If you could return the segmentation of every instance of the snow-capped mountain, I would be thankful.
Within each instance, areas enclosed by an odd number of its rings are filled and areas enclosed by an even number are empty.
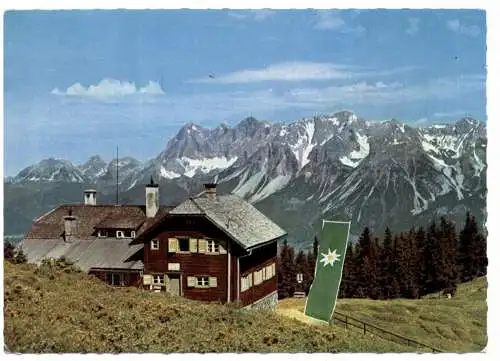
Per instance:
[[[368,225],[378,232],[388,225],[397,230],[403,230],[415,223],[427,223],[430,218],[446,214],[461,220],[468,208],[477,216],[485,218],[486,170],[486,123],[469,118],[460,119],[457,123],[416,127],[393,120],[382,122],[370,122],[350,112],[339,112],[333,114],[302,119],[293,123],[269,123],[248,117],[233,128],[223,124],[212,130],[192,123],[185,125],[156,158],[144,163],[131,158],[118,159],[120,191],[132,201],[142,202],[142,187],[152,176],[164,186],[160,190],[174,186],[176,197],[181,189],[186,195],[198,192],[202,182],[216,180],[222,190],[233,192],[247,199],[284,227],[297,242],[310,239],[318,230],[323,218],[351,220],[353,234]],[[65,161],[57,168],[44,161],[20,172],[14,179],[13,183],[22,184],[36,181],[52,182],[68,174],[68,181],[95,184],[103,194],[114,192],[116,179],[116,159],[108,164],[94,156],[86,163],[77,167]],[[172,200],[173,193],[162,191],[161,200],[167,203]]]
[[[37,164],[29,166],[19,172],[15,177],[11,178],[11,183],[44,182],[57,182],[80,183],[85,182],[85,177],[81,170],[69,161],[58,159],[50,158],[41,161]]]

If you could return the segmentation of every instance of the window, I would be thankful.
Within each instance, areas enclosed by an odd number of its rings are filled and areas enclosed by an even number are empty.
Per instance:
[[[107,231],[103,230],[99,230],[98,233],[98,237],[99,237],[103,238],[108,236]]]
[[[151,250],[159,250],[159,241],[158,239],[155,239],[151,240]]]
[[[179,238],[179,251],[182,252],[189,252],[190,248],[189,247],[189,238]]]
[[[135,231],[131,231],[131,238],[135,238],[136,236],[136,232]]]
[[[121,279],[120,274],[116,274],[114,273],[113,272],[111,281],[112,285],[116,285],[117,286],[121,285]]]
[[[217,287],[217,279],[216,277],[204,276],[188,276],[187,279],[187,285],[188,287],[201,288],[210,288]]]
[[[114,286],[120,286],[123,284],[122,275],[118,273],[107,273],[106,276],[106,283],[107,283]]]
[[[197,286],[200,287],[207,287],[209,284],[209,277],[197,277]]]
[[[164,275],[153,275],[153,284],[155,285],[159,285],[164,284]]]
[[[123,231],[116,231],[116,238],[124,238],[124,234]]]
[[[210,253],[219,253],[219,245],[216,241],[212,240],[207,240],[207,252]]]

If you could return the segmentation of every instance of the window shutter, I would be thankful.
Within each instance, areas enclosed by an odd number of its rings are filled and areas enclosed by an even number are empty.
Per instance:
[[[164,276],[163,281],[167,292],[168,290],[169,292],[169,284],[170,286],[168,274],[164,274]]]
[[[152,283],[152,275],[143,275],[143,284],[146,285],[151,285]]]
[[[254,272],[254,285],[258,285],[262,283],[262,270],[261,270]]]
[[[271,279],[273,277],[272,270],[272,265],[268,265],[270,266],[266,266],[266,279]]]
[[[241,281],[240,279],[241,285],[241,292],[246,291],[247,287],[246,289],[246,277],[241,277]]]
[[[190,287],[195,287],[196,285],[196,278],[191,276],[188,276],[187,279],[187,286]]]
[[[247,276],[248,282],[248,288],[252,287],[253,286],[253,282],[252,273],[251,273]]]
[[[206,253],[207,251],[207,241],[204,239],[199,239],[199,247],[198,252],[201,253]]]
[[[190,238],[189,241],[189,248],[190,252],[195,253],[197,252],[197,244],[198,240],[195,238]]]
[[[272,271],[273,277],[276,275],[275,264],[274,262],[271,266],[272,267]]]
[[[177,238],[169,238],[168,240],[169,252],[173,253],[177,253],[179,248],[179,243]]]
[[[217,278],[215,277],[209,277],[209,287],[217,287]]]

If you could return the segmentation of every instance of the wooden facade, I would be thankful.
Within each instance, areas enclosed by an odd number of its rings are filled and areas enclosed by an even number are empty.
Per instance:
[[[277,290],[276,264],[277,242],[273,242],[248,252],[207,219],[201,216],[172,216],[163,221],[144,241],[144,288],[172,293],[191,299],[203,301],[235,302],[243,306],[249,305]],[[250,288],[241,277],[252,277]]]

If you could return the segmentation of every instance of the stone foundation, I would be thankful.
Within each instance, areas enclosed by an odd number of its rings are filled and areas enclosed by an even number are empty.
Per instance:
[[[243,308],[247,309],[258,310],[275,311],[276,308],[278,303],[278,292],[276,291],[249,305]]]

